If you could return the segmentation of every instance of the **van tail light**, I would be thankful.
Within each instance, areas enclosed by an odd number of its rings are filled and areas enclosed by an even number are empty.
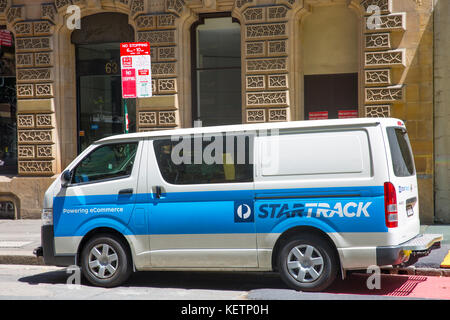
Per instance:
[[[393,184],[389,182],[385,182],[384,187],[385,212],[385,216],[386,226],[389,228],[394,228],[398,227],[398,218],[397,203],[396,192],[395,188]]]

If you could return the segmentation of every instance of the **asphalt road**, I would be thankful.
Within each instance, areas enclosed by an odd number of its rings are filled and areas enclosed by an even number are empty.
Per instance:
[[[352,274],[344,281],[339,280],[323,293],[312,293],[298,292],[288,289],[275,273],[175,272],[140,272],[133,274],[129,281],[123,286],[109,289],[93,287],[82,281],[80,286],[66,284],[72,274],[67,273],[65,268],[38,266],[0,265],[0,300],[18,300],[23,299],[32,300],[36,299],[41,300],[232,300],[236,301],[253,300],[381,300],[404,299],[450,299],[450,277],[437,277],[390,275],[381,275],[380,288],[371,290],[367,288],[368,274]]]

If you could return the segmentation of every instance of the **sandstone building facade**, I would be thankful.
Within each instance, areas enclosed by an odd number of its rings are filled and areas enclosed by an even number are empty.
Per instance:
[[[129,41],[148,41],[151,45],[153,97],[127,101],[132,132],[193,126],[200,119],[204,125],[302,120],[351,116],[364,117],[397,117],[404,120],[409,131],[415,157],[419,181],[422,222],[450,221],[450,214],[435,215],[435,204],[441,206],[446,202],[436,202],[435,191],[449,192],[448,180],[436,179],[437,170],[435,157],[434,68],[434,0],[41,0],[0,0],[0,27],[13,35],[13,45],[4,52],[15,65],[8,78],[15,80],[15,99],[0,101],[0,105],[10,106],[11,127],[16,138],[0,148],[17,158],[8,171],[0,172],[0,201],[12,203],[15,218],[39,217],[43,192],[59,172],[90,142],[105,135],[121,132],[123,123],[123,102],[120,96],[120,63],[118,59],[119,43]],[[74,4],[81,16],[80,29],[73,28]],[[439,152],[448,154],[449,147],[444,145]]]

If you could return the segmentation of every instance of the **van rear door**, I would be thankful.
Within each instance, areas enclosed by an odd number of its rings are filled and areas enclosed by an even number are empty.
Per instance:
[[[397,122],[399,126],[387,126],[386,131],[389,147],[390,159],[387,160],[390,162],[390,184],[394,185],[397,203],[398,227],[393,229],[398,236],[397,240],[401,243],[406,241],[417,235],[420,229],[418,189],[414,160],[410,143],[407,131],[401,122]]]

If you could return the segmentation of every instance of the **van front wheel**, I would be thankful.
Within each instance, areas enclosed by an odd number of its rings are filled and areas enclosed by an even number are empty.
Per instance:
[[[119,285],[126,281],[130,275],[132,270],[131,261],[128,255],[125,247],[121,240],[111,235],[100,235],[88,240],[81,253],[81,264],[83,274],[90,283],[96,286],[107,287],[114,287]]]
[[[335,280],[338,269],[338,264],[334,252],[327,241],[322,238],[312,234],[306,235],[288,239],[280,251],[278,263],[281,278],[287,285],[296,290],[303,291],[321,291],[328,287]]]

